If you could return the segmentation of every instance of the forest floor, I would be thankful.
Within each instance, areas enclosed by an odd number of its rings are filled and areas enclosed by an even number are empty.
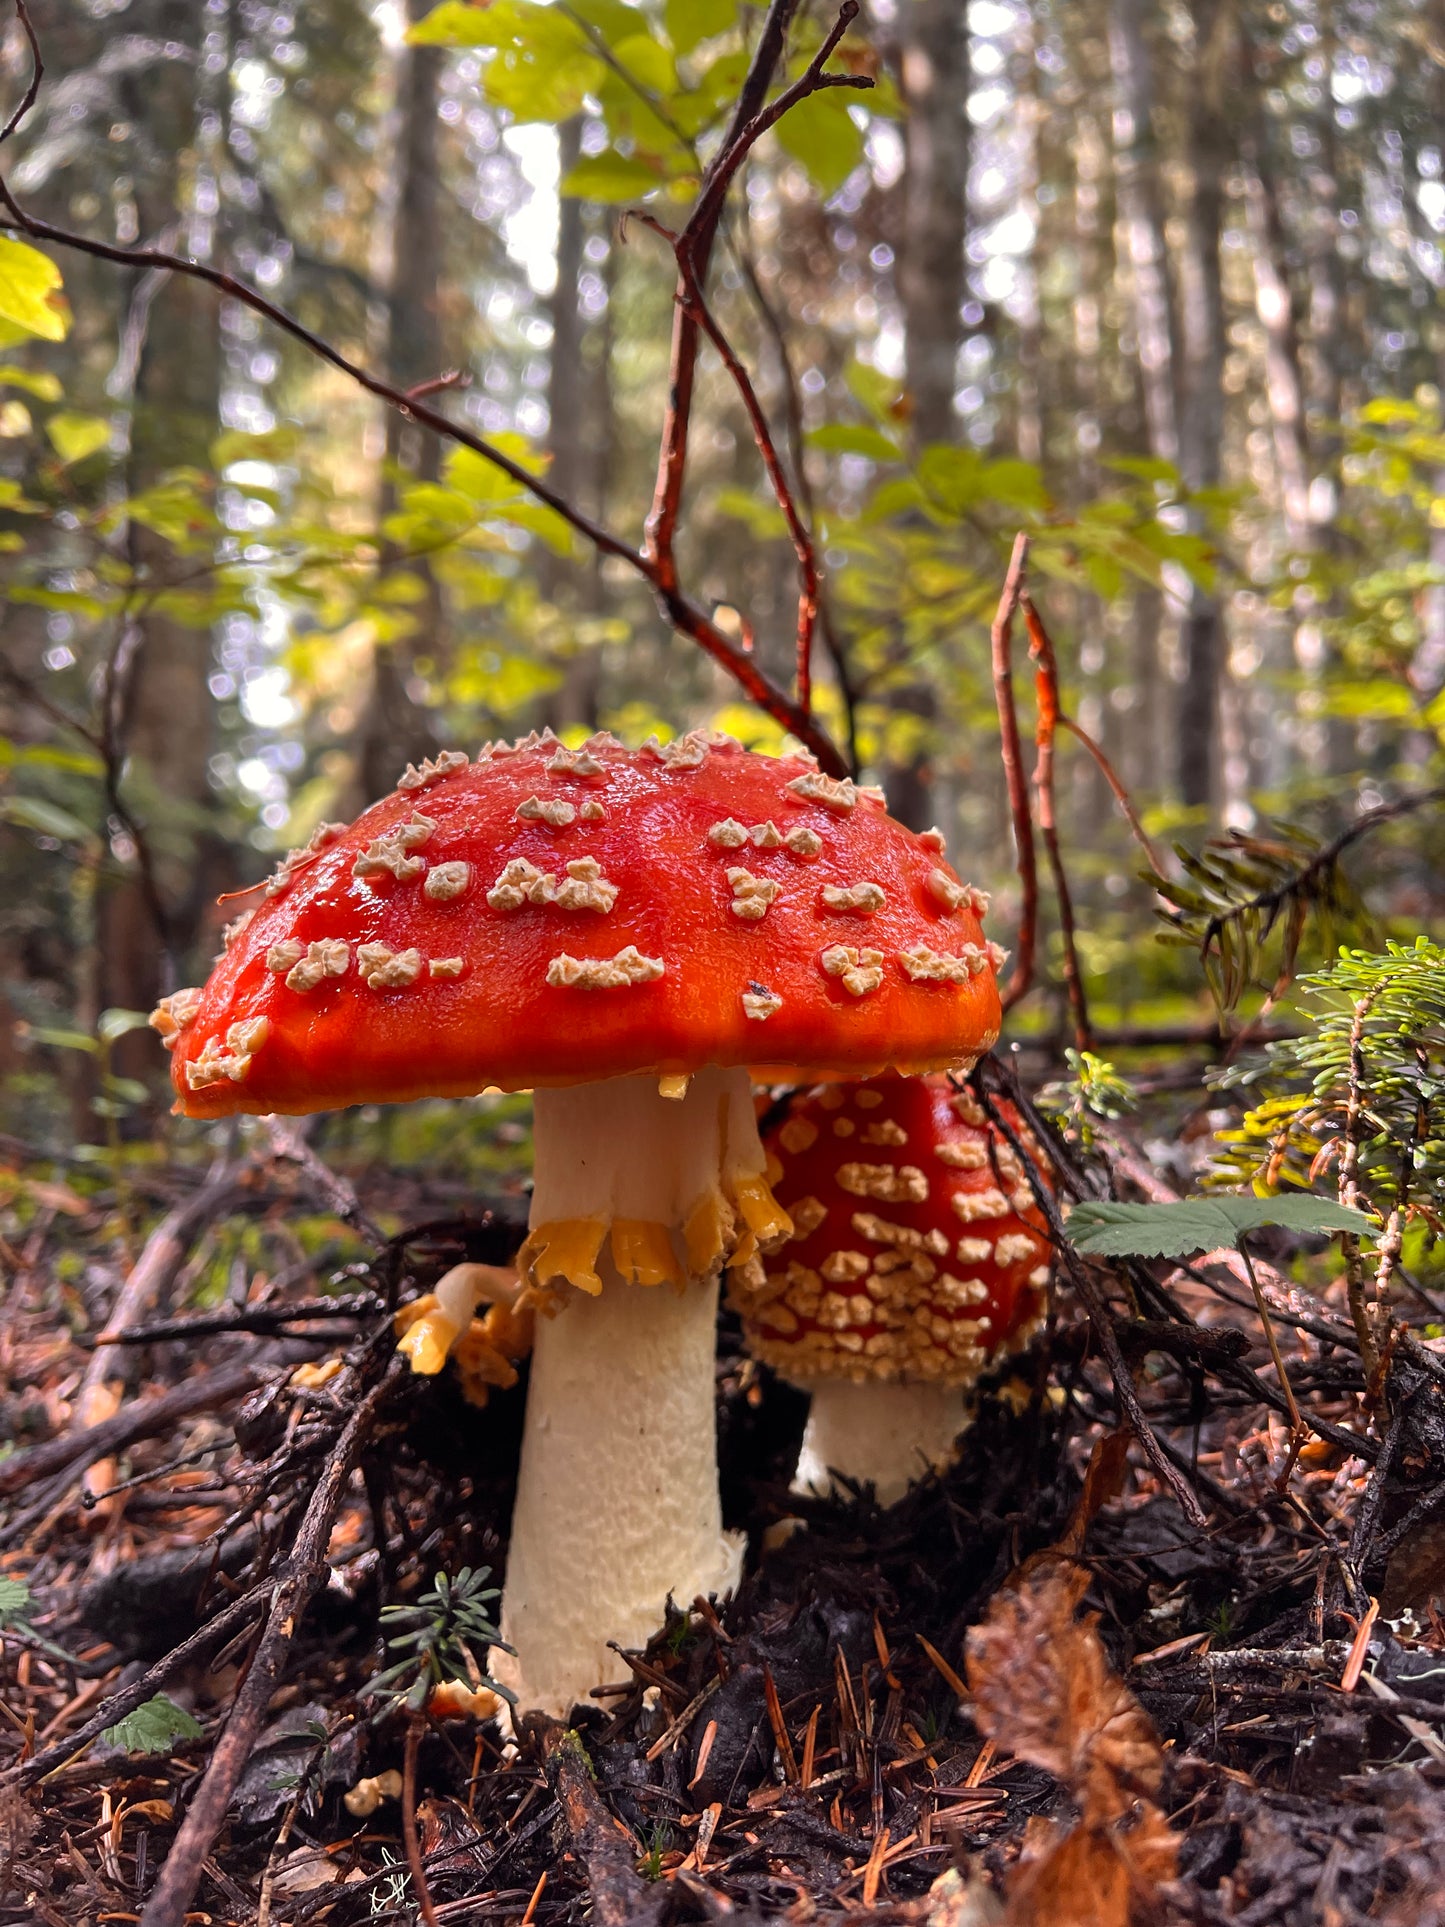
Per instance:
[[[718,1372],[724,1510],[753,1548],[745,1584],[719,1608],[687,1602],[646,1653],[627,1654],[575,1734],[534,1722],[508,1747],[492,1722],[409,1722],[357,1694],[383,1663],[379,1607],[414,1599],[438,1571],[503,1564],[526,1383],[469,1408],[449,1380],[411,1379],[394,1363],[388,1311],[462,1257],[502,1261],[520,1234],[431,1179],[364,1177],[355,1193],[302,1147],[217,1174],[151,1166],[131,1198],[154,1274],[114,1416],[86,1431],[72,1409],[122,1282],[113,1203],[0,1140],[0,1174],[25,1210],[0,1319],[0,1477],[0,1922],[67,1927],[145,1919],[262,1927],[391,1922],[909,1921],[945,1927],[1007,1922],[1413,1923],[1445,1922],[1445,1627],[1428,1604],[1445,1559],[1445,1370],[1426,1337],[1402,1338],[1372,1412],[1338,1291],[1319,1261],[1282,1245],[1261,1255],[1288,1372],[1312,1432],[1293,1459],[1263,1331],[1242,1281],[1223,1264],[1101,1272],[1095,1323],[1064,1288],[1048,1329],[981,1400],[957,1466],[890,1509],[789,1496],[805,1402],[745,1359],[727,1325]],[[335,1233],[267,1280],[235,1265],[232,1292],[179,1332],[161,1322],[184,1297],[194,1249],[227,1221],[276,1225],[303,1212]],[[1099,1350],[1097,1316],[1109,1317],[1172,1479],[1150,1470]],[[342,1801],[360,1780],[396,1771],[400,1792],[357,1816]],[[368,1254],[373,1218],[405,1228]],[[1123,1196],[1140,1155],[1124,1146],[1116,1175]]]

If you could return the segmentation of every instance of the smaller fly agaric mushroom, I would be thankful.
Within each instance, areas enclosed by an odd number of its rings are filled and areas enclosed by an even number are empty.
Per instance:
[[[947,1465],[965,1422],[965,1391],[992,1360],[1025,1344],[1041,1320],[1050,1246],[1019,1162],[970,1093],[957,1091],[946,1076],[911,1078],[889,1075],[851,1084],[831,1083],[797,1099],[766,1141],[776,1195],[794,1222],[793,1238],[775,1255],[732,1272],[731,1295],[752,1353],[813,1396],[794,1487],[799,1492],[832,1490],[831,1471],[874,1486],[883,1504],[897,1499],[924,1469]],[[1029,1153],[1041,1162],[1035,1142],[1007,1113]]]
[[[939,835],[917,836],[887,817],[880,794],[822,773],[810,757],[755,755],[728,737],[696,732],[634,751],[604,733],[572,749],[548,734],[429,760],[350,826],[326,825],[282,863],[257,905],[235,924],[208,984],[167,997],[151,1018],[169,1048],[180,1109],[190,1116],[310,1112],[357,1104],[533,1088],[535,1165],[529,1236],[517,1261],[538,1318],[502,1613],[503,1652],[492,1670],[525,1707],[563,1715],[615,1670],[609,1644],[641,1645],[662,1621],[666,1600],[731,1589],[741,1550],[721,1524],[715,1441],[715,1322],[720,1274],[790,1231],[767,1185],[748,1080],[926,1070],[969,1064],[998,1034],[996,959],[977,922],[986,901],[945,864]],[[418,1370],[436,1370],[472,1325],[477,1279],[452,1273],[402,1338]],[[510,1373],[512,1335],[495,1303],[477,1340],[479,1373]]]

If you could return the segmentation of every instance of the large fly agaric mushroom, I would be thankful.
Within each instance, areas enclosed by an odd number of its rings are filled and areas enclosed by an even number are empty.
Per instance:
[[[892,1503],[926,1468],[946,1465],[965,1422],[965,1392],[989,1362],[1025,1343],[1039,1321],[1048,1270],[1049,1243],[1018,1160],[968,1091],[957,1091],[948,1078],[883,1076],[854,1084],[832,1083],[797,1099],[767,1139],[776,1196],[794,1222],[791,1240],[765,1264],[759,1258],[733,1272],[729,1295],[743,1314],[749,1350],[813,1396],[794,1489],[827,1492],[833,1472],[873,1485],[881,1502]],[[1038,1148],[1010,1113],[1010,1122],[1034,1156]]]
[[[207,986],[166,999],[153,1019],[170,1044],[181,1110],[193,1116],[319,1110],[360,1103],[535,1087],[535,1179],[528,1237],[518,1263],[539,1317],[501,1623],[518,1656],[507,1676],[522,1705],[562,1714],[609,1673],[608,1641],[640,1645],[661,1620],[666,1599],[728,1588],[739,1556],[720,1524],[714,1420],[714,1324],[719,1270],[776,1243],[791,1227],[770,1194],[750,1097],[748,1066],[777,1079],[965,1063],[995,1038],[1000,1015],[992,962],[976,920],[981,899],[943,863],[939,838],[915,836],[888,818],[877,794],[822,774],[809,757],[754,755],[726,737],[696,733],[632,752],[606,734],[570,749],[549,735],[429,761],[348,829],[327,826],[282,864],[259,905],[240,922]],[[414,1360],[437,1369],[469,1306],[465,1291],[407,1336]]]

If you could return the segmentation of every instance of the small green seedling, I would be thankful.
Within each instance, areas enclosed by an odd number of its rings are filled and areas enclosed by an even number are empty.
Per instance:
[[[490,1608],[500,1590],[487,1586],[490,1570],[464,1568],[453,1578],[438,1572],[431,1589],[421,1595],[415,1605],[384,1607],[380,1616],[384,1626],[401,1628],[387,1642],[388,1650],[403,1655],[366,1684],[362,1693],[382,1700],[378,1715],[402,1709],[419,1715],[436,1687],[451,1679],[469,1683],[474,1669],[482,1684],[513,1703],[514,1695],[487,1675],[481,1662],[490,1646],[512,1651],[502,1641]]]
[[[164,1695],[155,1695],[113,1726],[104,1729],[102,1737],[107,1744],[131,1754],[159,1754],[169,1752],[177,1742],[201,1737],[203,1729],[193,1716]]]

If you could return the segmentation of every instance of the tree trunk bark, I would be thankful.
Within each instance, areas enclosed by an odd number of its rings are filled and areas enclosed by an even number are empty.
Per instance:
[[[156,886],[152,897],[132,856],[124,879],[105,891],[98,908],[99,947],[90,1015],[107,1006],[146,1010],[181,978],[210,900],[226,875],[223,841],[206,823],[214,814],[208,762],[214,746],[214,707],[208,684],[212,661],[210,633],[152,611],[138,614],[135,634],[111,639],[129,661],[115,703],[117,753],[124,756],[124,793],[143,829]],[[218,423],[221,357],[216,297],[196,282],[178,276],[132,294],[142,313],[132,404],[127,490],[133,494],[151,486],[169,469],[186,463],[205,468]],[[179,59],[158,62],[144,77],[144,100],[135,99],[135,121],[147,128],[153,146],[151,164],[137,171],[135,190],[142,240],[154,242],[169,236],[186,252],[204,252],[207,244],[192,198],[193,182],[204,173],[194,63]],[[199,50],[205,22],[185,0],[153,0],[133,28]],[[174,550],[153,531],[132,523],[127,539],[130,565],[145,583],[161,584],[178,574]],[[129,1076],[155,1068],[145,1037],[132,1035],[115,1049],[116,1068]],[[110,823],[111,847],[125,853],[119,824]]]
[[[966,9],[958,0],[906,0],[899,13],[899,75],[907,112],[904,124],[903,218],[898,283],[905,321],[905,374],[913,448],[956,439],[959,423],[954,407],[959,351],[962,344],[970,132],[967,110],[971,66]],[[890,812],[907,826],[921,831],[932,823],[935,809],[933,756],[938,717],[938,693],[930,681],[922,679],[898,688],[889,706],[898,714],[918,719],[917,746],[884,766],[883,782]]]
[[[1195,0],[1193,15],[1195,41],[1188,128],[1189,193],[1180,266],[1180,330],[1182,393],[1178,425],[1180,475],[1190,492],[1219,486],[1224,417],[1223,381],[1225,328],[1220,256],[1225,184],[1232,156],[1226,97],[1229,13],[1220,0]],[[1178,791],[1186,805],[1208,805],[1213,793],[1219,734],[1220,687],[1224,670],[1222,620],[1219,598],[1193,583],[1182,627],[1182,678],[1176,726]],[[1202,517],[1191,511],[1188,525],[1194,534],[1202,531]]]
[[[393,159],[396,183],[390,236],[383,360],[391,381],[406,388],[441,373],[442,344],[438,305],[441,270],[437,137],[437,92],[445,54],[433,47],[406,46],[398,52]],[[420,630],[375,648],[371,695],[362,718],[357,749],[357,779],[363,805],[391,791],[403,766],[436,752],[437,742],[429,717],[410,694],[417,656],[436,655],[442,643],[442,607],[438,585],[423,565],[428,595],[418,606]],[[385,415],[387,467],[400,467],[424,480],[435,480],[441,469],[437,436],[389,409]],[[385,480],[379,512],[383,520],[397,505],[394,484]],[[429,0],[407,0],[408,20],[415,25],[430,9]],[[389,546],[382,553],[383,572],[397,561]]]
[[[605,368],[598,368],[595,343],[582,306],[582,282],[587,270],[588,223],[583,201],[565,196],[559,206],[555,286],[549,305],[552,333],[548,385],[550,481],[559,491],[591,513],[597,513],[601,477],[595,451],[606,410]],[[562,684],[548,702],[546,720],[557,731],[578,725],[597,726],[599,660],[595,649],[581,648],[564,663]],[[538,563],[542,589],[547,598],[577,616],[597,613],[603,588],[595,557],[572,559],[558,557],[539,546]],[[558,128],[559,174],[564,178],[582,152],[583,120],[579,115]]]
[[[971,76],[966,8],[956,0],[905,0],[899,18],[901,91],[908,110],[904,123],[904,215],[899,281],[906,327],[905,366],[915,443],[954,440],[957,426],[953,405],[962,332],[970,136],[967,103]]]

